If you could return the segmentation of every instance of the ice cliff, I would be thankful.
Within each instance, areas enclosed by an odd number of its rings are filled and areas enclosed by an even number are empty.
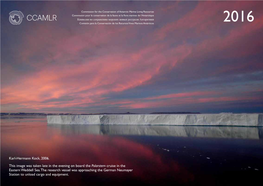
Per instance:
[[[66,124],[95,125],[180,125],[187,126],[185,125],[224,126],[263,126],[263,114],[240,114],[224,113],[219,114],[119,114],[115,115],[111,114],[107,115],[50,115],[47,116],[47,124]]]

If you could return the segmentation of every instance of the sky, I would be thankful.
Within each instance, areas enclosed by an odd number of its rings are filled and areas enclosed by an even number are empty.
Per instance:
[[[194,112],[211,113],[228,112],[239,113],[246,112],[250,113],[263,112],[263,2],[131,2],[120,2],[2,2],[1,20],[2,24],[1,33],[1,112],[34,112],[57,113],[122,113],[126,112],[139,113],[164,112]],[[71,14],[79,14],[81,10],[155,10],[155,24],[150,26],[86,26],[80,25]],[[24,20],[20,26],[14,26],[9,23],[9,13],[13,10],[21,10],[24,15],[31,14],[55,14],[59,17],[57,22],[29,22]],[[240,12],[244,9],[245,14],[252,10],[255,18],[253,22],[241,21],[226,23],[222,22],[226,18],[225,10]]]

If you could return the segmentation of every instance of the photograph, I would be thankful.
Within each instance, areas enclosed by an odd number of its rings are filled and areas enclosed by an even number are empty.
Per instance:
[[[0,156],[1,173],[0,186],[206,186],[248,186],[261,185],[263,172],[263,0],[133,0],[0,0],[1,11],[0,90],[0,139],[1,143]]]

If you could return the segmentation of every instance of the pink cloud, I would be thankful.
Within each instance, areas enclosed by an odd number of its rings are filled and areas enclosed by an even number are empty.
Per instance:
[[[191,92],[181,93],[171,94],[159,96],[151,97],[145,99],[148,100],[163,99],[171,98],[175,98],[190,97],[200,96],[215,95],[219,93],[217,92],[211,91],[201,92],[203,91],[198,91],[196,92]]]
[[[1,101],[3,105],[16,104],[23,108],[34,109],[76,107],[85,107],[94,105],[113,104],[121,107],[134,108],[161,107],[204,102],[229,101],[235,98],[225,96],[221,98],[209,98],[218,94],[218,92],[209,91],[185,92],[145,98],[139,102],[132,100],[126,100],[111,102],[106,99],[109,94],[121,92],[155,82],[154,78],[161,76],[175,69],[177,65],[185,63],[190,76],[198,76],[206,64],[203,59],[216,53],[222,58],[237,57],[243,57],[253,54],[258,53],[263,43],[260,39],[254,39],[253,47],[241,43],[245,37],[252,36],[263,29],[263,15],[257,15],[257,19],[252,23],[245,23],[237,26],[223,36],[219,34],[221,23],[224,17],[222,11],[226,6],[230,9],[237,8],[257,8],[257,3],[245,2],[239,3],[233,2],[229,3],[219,2],[199,2],[195,8],[179,20],[169,23],[157,30],[151,30],[141,42],[136,40],[142,30],[129,27],[93,27],[77,29],[71,32],[64,28],[40,25],[26,34],[23,38],[23,43],[19,57],[23,63],[35,69],[22,77],[14,84],[6,85],[1,90],[2,96]],[[238,66],[224,65],[208,73],[213,76],[233,70],[237,71],[246,69],[251,65],[260,69],[263,67],[257,62],[242,64]],[[176,45],[176,38],[185,40],[202,38],[197,44],[190,44],[185,41]],[[181,6],[177,3],[167,5],[161,10],[165,17],[165,12]],[[59,101],[64,97],[73,97],[65,101]],[[205,35],[210,37],[201,38]],[[202,59],[196,62],[197,58]],[[204,98],[197,99],[199,96]]]
[[[250,97],[248,95],[229,96],[225,96],[223,92],[203,91],[205,92],[189,92],[173,94],[169,94],[160,96],[151,97],[147,98],[135,99],[129,102],[124,102],[124,104],[122,104],[122,102],[118,102],[114,103],[116,104],[120,103],[121,107],[128,108],[136,109],[143,108],[155,108],[176,107],[182,105],[191,105],[195,104],[196,105],[204,103],[209,103],[213,104],[215,103],[238,102],[259,101],[262,99],[262,96],[258,96]],[[246,94],[249,94],[249,92],[246,92]]]

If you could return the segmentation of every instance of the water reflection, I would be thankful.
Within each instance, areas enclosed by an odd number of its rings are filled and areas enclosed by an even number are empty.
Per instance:
[[[151,136],[163,136],[186,137],[191,137],[214,138],[226,138],[249,139],[263,139],[263,127],[222,127],[210,126],[212,127],[206,126],[185,126],[187,127],[181,126],[130,126],[124,125],[126,126],[117,125],[79,125],[48,125],[48,129],[56,129],[63,134],[86,134],[109,135],[128,135]]]
[[[137,182],[148,184],[157,184],[173,182],[174,183],[186,184],[193,181],[193,175],[185,168],[174,159],[170,157],[163,157],[162,153],[154,151],[151,146],[139,143],[135,141],[119,136],[96,135],[84,132],[79,135],[62,135],[60,131],[50,127],[47,128],[46,123],[40,122],[33,122],[29,123],[21,122],[22,125],[19,128],[17,123],[10,122],[2,124],[2,140],[1,144],[2,156],[2,176],[4,184],[13,185],[28,185],[28,183],[35,185],[55,185],[59,184],[66,185],[88,185],[98,185],[106,183],[112,185],[120,185]],[[40,182],[40,178],[34,177],[8,177],[8,163],[17,164],[81,164],[124,164],[129,168],[135,170],[131,173],[82,173],[74,174],[67,178],[48,178]],[[46,156],[50,158],[49,162],[41,161],[29,161],[25,162],[19,161],[10,161],[7,157],[18,157]],[[72,129],[72,134],[75,134],[82,130],[82,127],[77,129]],[[69,127],[67,130],[69,133]],[[96,128],[94,131],[96,133]]]
[[[256,139],[262,139],[262,128],[250,127],[201,127],[189,126],[185,127],[181,126],[131,126],[93,125],[89,126],[83,125],[47,125],[46,119],[6,119],[1,123],[2,179],[2,185],[81,185],[138,185],[140,184],[149,185],[241,185],[245,183],[248,185],[254,185],[261,180],[263,167],[260,163],[263,158],[263,140],[253,140]],[[8,163],[20,164],[124,164],[130,169],[135,170],[131,173],[73,173],[68,177],[55,178],[21,177],[8,177]],[[17,157],[40,156],[46,156],[50,158],[49,162],[41,161],[9,161],[8,157]]]

